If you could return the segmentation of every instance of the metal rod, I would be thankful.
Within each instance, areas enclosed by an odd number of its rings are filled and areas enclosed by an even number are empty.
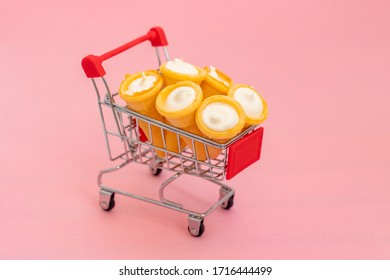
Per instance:
[[[167,47],[165,45],[163,48],[165,56],[167,61],[171,60],[170,59]]]
[[[184,207],[180,204],[169,200],[164,197],[164,189],[172,182],[181,176],[183,174],[178,172],[178,173],[175,174],[161,184],[159,190],[159,197],[162,202],[166,204],[168,204],[174,206],[178,208],[182,208]]]
[[[158,47],[155,47],[156,54],[158,61],[158,66],[162,65],[161,64],[161,60],[159,52]]]
[[[115,159],[112,155],[109,140],[108,138],[106,124],[104,116],[103,111],[100,93],[99,89],[96,82],[94,78],[90,79],[92,80],[97,96],[97,99],[99,107],[99,111],[102,123],[104,135],[105,139],[106,149],[108,153],[108,156],[111,161],[114,161]]]
[[[159,127],[163,127],[165,130],[177,133],[180,135],[182,135],[203,143],[205,143],[209,145],[217,148],[222,149],[226,148],[228,146],[226,143],[222,144],[222,143],[215,142],[211,140],[177,128],[169,125],[167,124],[146,116],[114,103],[113,106],[114,106],[116,110],[130,114],[134,117],[140,118],[146,122],[150,123]],[[250,132],[252,130],[245,130],[245,131],[241,133],[228,142],[229,143],[234,142],[245,135],[245,134]],[[108,104],[104,104],[110,106],[109,102]]]

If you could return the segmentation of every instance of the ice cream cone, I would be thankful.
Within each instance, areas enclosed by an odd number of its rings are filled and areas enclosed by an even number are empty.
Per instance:
[[[243,108],[245,112],[246,118],[245,128],[250,126],[259,124],[265,121],[267,117],[268,113],[268,107],[266,102],[262,96],[252,87],[244,84],[237,84],[232,86],[228,92],[227,95],[233,98],[240,103]]]
[[[160,74],[155,69],[131,75],[126,75],[125,79],[122,83],[119,90],[119,95],[127,104],[128,108],[158,121],[163,122],[164,120],[160,113],[156,110],[155,103],[157,96],[163,85],[163,80]],[[171,151],[179,152],[177,144],[175,145],[164,146],[164,140],[167,144],[166,138],[170,138],[174,137],[172,132],[167,131],[163,134],[160,128],[143,120],[139,119],[138,123],[150,143],[159,148],[165,148]],[[156,154],[160,157],[165,157],[165,153],[159,149],[155,149]]]
[[[207,73],[205,78],[200,85],[202,89],[203,93],[203,99],[205,99],[211,96],[216,95],[226,95],[228,91],[233,84],[233,82],[231,78],[222,72],[218,70],[212,66],[208,67],[207,66],[203,69],[205,69]]]
[[[241,105],[231,97],[220,95],[215,95],[204,100],[199,107],[196,113],[196,122],[199,129],[203,135],[212,140],[219,143],[225,143],[229,140],[237,135],[241,131],[245,124],[245,114]],[[221,153],[221,149],[209,146],[208,152],[211,158],[216,158]]]
[[[161,65],[160,70],[163,76],[164,82],[164,86],[171,85],[181,81],[191,81],[199,85],[204,79],[206,75],[206,71],[201,68],[185,62],[180,59],[176,59],[165,62]]]
[[[200,86],[190,81],[184,81],[165,87],[159,94],[156,101],[156,107],[160,114],[164,116],[171,125],[197,135],[202,135],[196,124],[195,117],[195,113],[200,104],[201,104],[203,95]],[[189,148],[194,152],[194,156],[199,160],[204,161],[207,157],[204,144],[185,136],[181,136]]]

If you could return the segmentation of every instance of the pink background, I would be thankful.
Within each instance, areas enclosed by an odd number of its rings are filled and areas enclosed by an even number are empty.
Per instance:
[[[388,1],[248,1],[113,1],[46,1],[2,1],[0,13],[0,69],[2,97],[1,108],[0,184],[1,192],[0,215],[0,259],[386,259],[390,258],[390,24],[390,6]],[[236,82],[251,84],[260,90],[269,104],[270,112],[265,128],[262,159],[227,183],[237,190],[235,205],[230,211],[218,209],[205,220],[206,232],[201,238],[193,238],[187,232],[187,215],[117,196],[116,209],[106,214],[98,205],[97,171],[113,165],[107,159],[95,95],[91,82],[85,77],[80,64],[83,57],[89,54],[101,54],[143,34],[158,24],[165,29],[170,45],[170,54],[201,66],[211,64],[232,76]],[[148,43],[105,63],[107,78],[114,91],[125,74],[157,66],[154,52]],[[215,199],[218,190],[203,181],[188,177],[175,182],[167,194],[169,198],[187,201],[186,205],[203,208]],[[160,178],[152,177],[145,166],[135,165],[112,179],[115,184],[142,194],[155,194],[159,185],[170,173],[165,171]]]

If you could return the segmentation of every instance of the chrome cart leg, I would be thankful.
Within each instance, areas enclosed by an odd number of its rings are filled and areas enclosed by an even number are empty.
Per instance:
[[[112,168],[105,169],[100,171],[98,175],[98,185],[100,188],[100,194],[99,203],[102,209],[106,211],[108,211],[112,210],[115,206],[115,199],[114,201],[115,192],[110,191],[106,189],[107,187],[102,184],[102,179],[103,175],[109,173],[114,172],[119,170],[131,162],[132,162],[132,158]]]
[[[228,187],[224,186],[220,188],[220,200],[222,200],[225,196],[230,195],[230,197],[222,203],[221,207],[227,210],[231,208],[234,204],[234,193],[233,189],[232,189]]]
[[[199,237],[204,233],[205,229],[204,222],[204,218],[202,217],[191,215],[189,215],[188,220],[188,230],[191,235],[195,237]]]
[[[114,199],[115,193],[110,192],[103,189],[101,189],[100,192],[100,196],[99,201],[100,205],[103,210],[108,211],[112,210],[115,206],[115,201]]]
[[[164,197],[164,190],[168,184],[169,184],[178,178],[183,174],[181,173],[176,173],[165,181],[160,185],[159,194],[160,199],[163,203],[174,207],[178,209],[182,209],[184,207],[180,204],[169,200]]]

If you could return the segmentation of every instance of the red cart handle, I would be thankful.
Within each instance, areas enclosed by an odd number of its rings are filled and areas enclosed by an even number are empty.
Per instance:
[[[106,73],[102,65],[102,62],[126,50],[147,40],[149,40],[154,47],[160,46],[164,46],[168,45],[168,43],[163,30],[161,27],[153,27],[147,34],[119,47],[104,54],[99,56],[91,55],[86,56],[82,61],[82,66],[87,77],[90,78],[101,77],[105,75]]]

